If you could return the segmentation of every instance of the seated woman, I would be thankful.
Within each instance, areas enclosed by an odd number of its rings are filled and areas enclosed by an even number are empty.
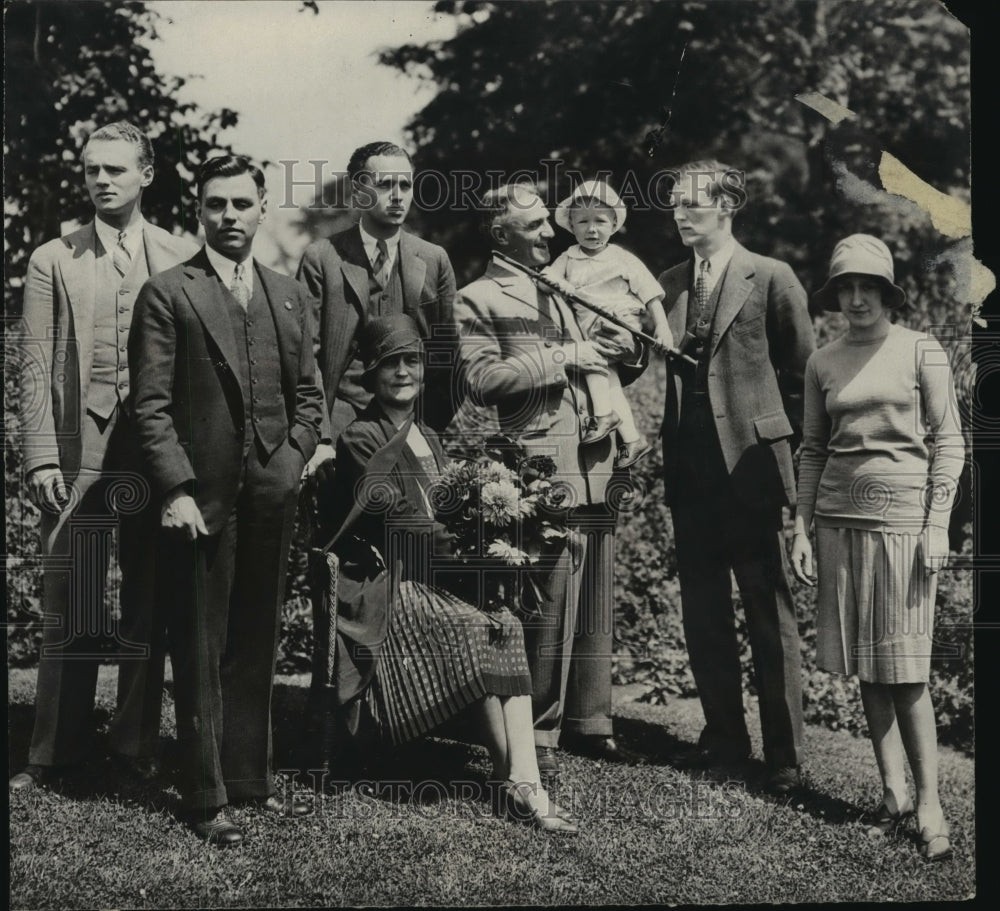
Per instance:
[[[905,292],[895,284],[892,254],[879,238],[857,233],[841,241],[833,251],[828,281],[815,297],[828,310],[841,310],[848,324],[846,334],[812,354],[806,366],[804,429],[799,472],[798,501],[792,564],[797,578],[812,585],[812,551],[807,533],[815,522],[818,560],[817,664],[822,670],[859,677],[862,701],[882,781],[882,800],[868,833],[873,836],[885,835],[914,810],[905,779],[904,751],[916,785],[916,813],[923,857],[935,861],[951,856],[949,832],[938,796],[935,718],[928,688],[937,572],[948,556],[948,524],[964,454],[951,372],[945,352],[934,338],[890,322],[889,313],[905,303]]]
[[[338,699],[349,733],[393,746],[423,735],[470,706],[480,713],[499,791],[498,812],[549,833],[576,834],[577,826],[549,797],[541,783],[534,746],[530,677],[520,622],[507,610],[485,613],[446,590],[450,535],[433,518],[427,491],[447,460],[434,433],[414,418],[423,382],[421,338],[411,317],[401,314],[374,319],[363,328],[359,340],[366,387],[374,394],[370,406],[342,433],[337,446],[335,490],[339,512],[332,526],[340,528],[333,548],[340,559],[336,655]]]

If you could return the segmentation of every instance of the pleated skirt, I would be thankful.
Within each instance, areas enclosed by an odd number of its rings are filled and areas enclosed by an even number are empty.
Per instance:
[[[403,581],[373,682],[365,697],[380,738],[396,745],[423,735],[490,693],[501,697],[531,695],[531,680],[520,621],[507,610],[487,614],[447,592],[416,581]]]
[[[818,596],[817,601],[817,666],[823,670],[844,675],[857,675],[861,681],[886,684],[919,683],[929,681],[937,574],[925,571],[915,534],[840,527],[817,527]]]

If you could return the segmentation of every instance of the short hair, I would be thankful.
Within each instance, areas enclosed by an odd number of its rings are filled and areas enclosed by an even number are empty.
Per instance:
[[[370,158],[379,156],[402,157],[406,159],[412,167],[413,163],[412,157],[405,149],[394,143],[387,141],[376,141],[364,145],[356,149],[350,157],[347,167],[348,178],[353,182],[363,173],[367,173],[367,163]]]
[[[249,174],[258,188],[258,194],[262,199],[265,193],[265,178],[260,168],[253,164],[247,156],[232,154],[222,154],[208,159],[201,166],[196,177],[198,200],[202,199],[203,189],[209,180],[219,177],[231,177]]]
[[[485,233],[489,236],[493,226],[504,221],[516,204],[515,197],[522,193],[527,193],[541,199],[541,194],[535,184],[528,181],[521,181],[505,184],[486,192],[482,198],[481,207],[483,220],[482,227]]]
[[[677,175],[674,185],[676,191],[685,175],[713,175],[707,184],[702,185],[699,189],[706,190],[711,200],[721,200],[722,207],[735,210],[742,207],[746,197],[744,173],[716,159],[698,159],[685,163],[675,170]],[[737,186],[727,182],[723,178],[730,174],[740,175]],[[691,186],[692,192],[696,186]]]
[[[116,121],[101,127],[97,129],[89,135],[81,151],[81,155],[91,141],[124,141],[136,146],[138,160],[140,168],[151,167],[154,162],[154,157],[152,145],[147,135],[132,124],[126,121]]]

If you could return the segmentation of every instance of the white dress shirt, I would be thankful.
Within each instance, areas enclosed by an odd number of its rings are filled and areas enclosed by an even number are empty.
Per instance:
[[[237,263],[214,250],[206,244],[205,249],[208,256],[210,263],[228,290],[232,286]],[[243,281],[252,297],[254,279],[253,258],[251,253],[242,263],[243,267]]]
[[[708,258],[709,268],[706,277],[706,284],[707,294],[711,295],[719,279],[725,270],[733,254],[735,247],[735,238],[730,238],[721,248]],[[694,275],[696,281],[701,272],[701,262],[705,260],[695,251],[695,268]]]
[[[143,243],[143,229],[146,221],[140,217],[138,222],[128,228],[122,241],[123,246],[127,249],[133,262],[142,249]],[[95,217],[95,229],[98,237],[106,253],[110,256],[118,244],[119,230]]]
[[[369,261],[373,269],[378,255],[378,250],[377,245],[378,239],[369,234],[359,223],[359,228],[363,245]],[[386,272],[389,272],[393,268],[400,239],[400,231],[398,231],[390,238],[385,238],[388,256],[387,257]]]

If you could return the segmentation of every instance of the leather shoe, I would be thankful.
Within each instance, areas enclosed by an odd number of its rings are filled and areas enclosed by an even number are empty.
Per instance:
[[[52,776],[51,768],[44,766],[28,764],[23,771],[13,776],[9,781],[9,791],[24,791],[36,789],[45,786]]]
[[[697,746],[678,756],[674,762],[677,767],[683,769],[705,771],[715,769],[734,769],[744,765],[750,761],[752,755],[749,749],[727,748]]]
[[[597,442],[604,439],[619,427],[622,423],[621,418],[614,412],[608,415],[596,416],[590,418],[588,424],[588,428],[581,438],[581,444],[589,444]]]
[[[145,782],[151,782],[155,780],[161,775],[162,769],[158,758],[154,756],[146,757],[135,757],[122,754],[114,754],[113,759],[114,764],[120,772]]]
[[[782,766],[769,771],[765,785],[765,789],[770,793],[777,796],[786,796],[803,786],[803,781],[801,770],[798,766]]]
[[[226,808],[220,808],[211,818],[197,820],[191,823],[191,827],[198,837],[210,844],[225,848],[235,847],[243,843],[244,837],[244,831],[232,821]]]
[[[647,763],[649,757],[637,751],[633,750],[618,743],[613,736],[591,735],[587,735],[571,739],[567,742],[567,749],[579,755],[610,762],[634,765]]]
[[[539,772],[542,777],[554,777],[560,774],[561,769],[556,750],[555,748],[547,746],[536,746],[536,758]]]
[[[255,802],[255,806],[259,809],[272,814],[287,817],[301,817],[311,814],[314,809],[313,803],[293,794],[283,798],[280,794],[273,794],[266,798]]]

